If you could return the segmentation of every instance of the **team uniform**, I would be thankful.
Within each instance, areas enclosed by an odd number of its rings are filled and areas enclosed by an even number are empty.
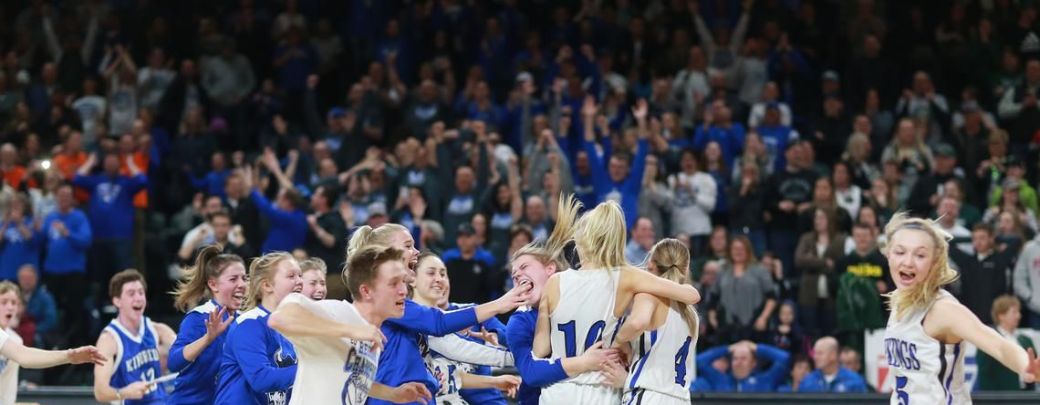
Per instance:
[[[363,405],[367,399],[375,376],[379,358],[379,350],[373,350],[372,343],[345,338],[339,338],[285,335],[293,344],[299,359],[290,405],[323,404]],[[314,301],[298,293],[293,293],[286,297],[280,305],[288,303],[296,304],[321,317],[345,324],[358,325],[369,325],[353,305],[345,300],[328,300]]]
[[[222,350],[228,333],[221,334],[193,361],[187,361],[184,356],[184,348],[205,335],[206,331],[206,322],[210,314],[215,311],[219,312],[222,308],[212,299],[198,306],[187,313],[181,323],[177,337],[170,350],[168,365],[170,371],[180,373],[174,381],[174,389],[167,402],[171,405],[183,405],[207,403],[212,403],[216,392],[215,383],[220,367]],[[225,315],[225,320],[232,315]]]
[[[161,368],[158,348],[159,344],[159,336],[151,320],[147,317],[143,317],[137,332],[130,331],[116,319],[113,319],[103,332],[112,334],[117,346],[116,356],[114,362],[115,368],[111,377],[110,385],[117,390],[139,381],[151,382],[161,376]],[[164,387],[160,385],[139,400],[123,400],[122,405],[164,404],[167,397]]]
[[[467,389],[463,388],[460,392],[463,399],[472,404],[491,405],[507,405],[505,397],[496,389],[491,388],[487,389]],[[499,344],[508,347],[508,339],[505,332],[506,326],[495,317],[491,317],[480,324],[473,326],[470,330],[478,333],[482,328],[497,335]],[[492,371],[489,365],[470,364],[472,368],[471,374],[477,375],[490,376]],[[473,304],[467,304],[449,303],[447,310],[454,310],[473,306]],[[472,336],[465,335],[461,337],[475,344],[485,345],[485,343],[482,339]]]
[[[246,404],[265,405],[286,405],[290,400],[293,382],[297,371],[297,357],[293,345],[282,335],[267,325],[270,312],[261,305],[239,315],[226,332],[227,336],[222,352],[220,369],[218,376],[215,404],[240,405]]]
[[[682,316],[674,307],[669,307],[664,324],[656,330],[645,332],[636,340],[631,341],[634,357],[625,386],[624,404],[634,404],[675,405],[690,404],[690,386],[695,378],[695,351],[697,339],[689,335],[690,330]]]
[[[512,354],[506,349],[487,345],[482,341],[476,342],[458,334],[450,334],[442,337],[428,336],[429,349],[424,355],[424,361],[429,372],[438,382],[440,386],[435,398],[438,404],[450,405],[469,404],[465,394],[475,392],[480,395],[484,390],[462,390],[461,373],[477,374],[479,368],[483,367],[490,371],[490,366],[501,367],[506,367],[515,365]],[[494,397],[487,399],[477,398],[471,403],[480,404],[494,404]]]
[[[551,325],[550,338],[552,354],[551,358],[555,360],[579,356],[589,347],[606,336],[605,346],[611,345],[620,320],[613,314],[620,277],[619,269],[587,269],[578,271],[565,271],[559,274],[559,302],[550,316]],[[596,404],[619,404],[621,393],[616,389],[603,385],[604,377],[601,372],[587,372],[544,388],[541,392],[540,404],[555,405]]]
[[[511,315],[508,322],[506,332],[508,339],[508,346],[516,361],[516,367],[520,374],[522,379],[517,395],[517,401],[519,405],[538,405],[542,387],[565,380],[568,376],[559,359],[554,360],[538,359],[532,355],[532,347],[537,324],[538,312],[537,308],[522,307]]]
[[[939,290],[939,295],[930,303],[922,308],[917,308],[904,315],[903,319],[897,320],[893,311],[889,318],[885,333],[885,348],[890,369],[894,377],[894,386],[890,401],[893,405],[938,404],[956,405],[961,404],[971,404],[970,389],[965,383],[964,356],[963,343],[953,344],[945,344],[928,335],[924,330],[923,323],[925,317],[936,301],[949,297],[953,299],[951,294],[944,290]]]
[[[443,336],[478,324],[475,308],[466,308],[442,313],[440,309],[426,307],[406,299],[404,313],[401,318],[387,319],[380,328],[387,340],[378,362],[383,366],[376,370],[376,382],[392,387],[396,387],[408,382],[424,383],[431,393],[439,392],[438,383],[428,371],[423,360],[424,355],[429,349],[427,336]],[[372,405],[392,403],[371,397],[367,403]],[[422,402],[414,402],[411,404],[425,404]],[[429,404],[436,403],[432,398]]]
[[[18,385],[19,364],[12,361],[0,355],[0,405],[13,405],[16,400]],[[0,328],[0,349],[8,342],[15,342],[20,344],[23,342],[20,336],[13,330],[9,329],[6,331]]]

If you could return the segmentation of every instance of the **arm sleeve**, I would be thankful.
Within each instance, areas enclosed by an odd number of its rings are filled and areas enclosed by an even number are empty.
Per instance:
[[[472,364],[496,367],[505,367],[514,365],[513,355],[509,351],[467,340],[452,333],[441,337],[430,336],[428,340],[429,348],[452,360]]]
[[[297,369],[296,365],[280,368],[271,363],[270,359],[265,350],[263,328],[260,321],[254,320],[248,320],[236,325],[238,339],[227,339],[225,343],[230,345],[235,360],[238,364],[249,386],[254,392],[259,393],[286,389],[292,386]]]
[[[69,231],[69,240],[72,245],[80,249],[85,249],[89,247],[92,241],[92,231],[89,223],[87,219],[83,214],[79,214],[75,218],[74,224],[67,224]]]
[[[84,188],[92,193],[98,182],[98,179],[94,176],[87,176],[75,174],[72,180],[73,185]]]
[[[201,337],[205,334],[205,326],[198,312],[191,311],[187,314],[181,324],[177,333],[177,337],[171,347],[168,360],[168,367],[171,372],[179,372],[192,363],[184,358],[183,352],[185,347]]]
[[[599,155],[595,147],[595,142],[586,140],[582,140],[583,147],[588,157],[591,175],[595,192],[597,196],[602,195],[606,190],[608,181],[606,170],[602,159]]]
[[[483,322],[481,326],[488,331],[496,333],[498,335],[499,343],[504,346],[508,346],[507,330],[507,326],[500,321],[497,317],[492,317],[487,320]]]
[[[147,187],[148,183],[147,177],[144,173],[134,176],[125,178],[128,190],[132,195],[143,189]]]
[[[1032,261],[1033,252],[1036,246],[1031,242],[1023,251],[1016,263],[1013,273],[1013,288],[1015,293],[1024,303],[1028,307],[1034,311],[1040,309],[1033,301],[1033,292],[1030,283],[1028,267]]]
[[[509,348],[515,359],[517,368],[526,384],[537,387],[543,387],[564,380],[568,377],[560,361],[552,361],[534,358],[531,352],[535,324],[520,314],[513,314],[507,326]]]
[[[784,378],[790,356],[787,352],[772,346],[764,344],[757,344],[757,356],[770,360],[772,363],[770,368],[763,373],[763,377],[775,384],[777,384]]]
[[[404,314],[401,318],[387,319],[387,322],[408,330],[432,336],[443,336],[472,326],[478,323],[474,307],[445,312],[438,309],[428,308],[407,299]]]
[[[646,164],[646,160],[649,150],[649,142],[645,139],[640,139],[637,144],[637,150],[632,167],[626,180],[626,188],[632,192],[639,193]]]
[[[706,211],[711,212],[715,207],[718,195],[718,188],[716,182],[707,174],[700,183],[696,198],[696,204]]]
[[[250,194],[250,198],[257,207],[261,214],[268,218],[273,224],[283,224],[291,221],[291,214],[283,211],[276,208],[273,203],[268,200],[261,194],[258,191],[254,190]]]

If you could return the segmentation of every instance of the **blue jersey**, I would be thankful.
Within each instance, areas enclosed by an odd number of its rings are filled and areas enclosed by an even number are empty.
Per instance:
[[[221,363],[221,354],[227,333],[220,334],[194,361],[187,361],[184,357],[184,348],[205,335],[206,331],[205,325],[210,313],[221,309],[212,298],[207,302],[198,306],[186,314],[180,325],[177,337],[171,348],[168,361],[168,366],[171,372],[178,372],[179,376],[175,379],[174,384],[175,389],[170,396],[168,403],[172,405],[189,404],[208,404],[213,402],[216,390],[217,376]]]
[[[218,376],[215,404],[240,405],[246,404],[265,405],[284,405],[289,402],[291,391],[297,368],[297,356],[291,343],[279,333],[268,326],[267,322],[270,312],[261,305],[242,314],[229,327],[222,352],[220,370]]]
[[[517,397],[519,405],[538,405],[541,388],[548,385],[567,379],[568,377],[560,361],[555,361],[536,359],[532,356],[532,347],[537,323],[538,313],[537,309],[517,310],[509,318],[506,331],[508,346],[514,357],[516,367],[520,373],[522,380]]]
[[[454,311],[444,312],[439,309],[426,307],[406,299],[404,314],[401,318],[386,319],[381,328],[387,340],[379,359],[379,367],[376,374],[376,382],[393,387],[409,382],[420,382],[427,386],[431,393],[438,392],[439,385],[426,368],[424,357],[428,350],[425,335],[443,336],[477,324],[475,308],[467,308]],[[366,403],[371,405],[392,403],[370,397]],[[436,403],[431,399],[430,404]]]
[[[159,336],[149,318],[143,317],[138,331],[131,332],[115,319],[105,328],[105,332],[111,333],[115,339],[117,346],[116,357],[114,362],[115,368],[110,380],[110,385],[117,390],[139,381],[152,381],[161,376],[161,368],[158,349],[159,341]],[[123,405],[164,404],[167,396],[165,390],[160,386],[140,400],[124,400]]]
[[[501,392],[496,389],[463,389],[458,392],[469,404],[495,405],[506,405],[506,401]],[[475,332],[480,332],[481,328],[498,335],[499,344],[503,345],[507,345],[507,339],[505,331],[505,325],[495,317],[492,317],[478,325],[474,326],[470,329]],[[482,365],[475,365],[470,374],[488,376],[492,375],[490,366]],[[450,303],[447,310],[454,310],[462,308],[472,307],[474,304],[462,304]],[[485,343],[482,339],[467,335],[462,338],[481,344]]]

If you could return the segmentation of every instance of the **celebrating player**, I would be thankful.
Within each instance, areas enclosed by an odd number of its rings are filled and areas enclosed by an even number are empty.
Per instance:
[[[380,356],[380,364],[385,365],[377,370],[376,381],[388,386],[399,386],[409,382],[420,382],[426,385],[430,392],[438,392],[438,383],[426,369],[423,359],[426,348],[426,336],[444,336],[475,325],[495,315],[513,310],[527,299],[527,288],[520,287],[512,290],[495,301],[467,308],[446,312],[418,304],[410,300],[405,300],[405,311],[402,317],[388,319],[381,328],[387,339],[386,348]],[[414,283],[414,269],[418,261],[419,252],[414,248],[414,240],[406,228],[398,224],[385,224],[377,228],[363,226],[356,230],[351,238],[348,249],[348,258],[365,247],[373,245],[388,246],[403,250],[408,270],[405,280],[410,284]],[[375,405],[388,403],[371,397],[368,404]],[[450,353],[455,360],[470,361]]]
[[[250,265],[248,290],[244,310],[229,327],[222,353],[217,383],[216,404],[239,405],[245,404],[268,405],[284,405],[291,398],[291,389],[297,370],[297,358],[292,344],[282,335],[268,326],[267,321],[271,309],[276,308],[287,295],[303,290],[301,272],[297,262],[288,252],[272,252],[255,259]]]
[[[507,350],[497,348],[498,334],[487,330],[502,331],[505,327],[496,318],[492,317],[481,324],[479,330],[468,329],[460,333],[450,334],[440,338],[430,336],[431,350],[425,358],[428,368],[433,375],[440,377],[441,389],[437,394],[437,404],[454,404],[465,405],[469,403],[490,405],[507,403],[501,394],[494,389],[505,392],[513,396],[520,383],[520,379],[510,375],[490,377],[490,367],[476,365],[450,359],[440,353],[440,349],[459,345],[441,345],[443,340],[451,338],[460,339],[472,339],[468,343],[476,343],[477,348],[484,349],[488,362],[500,362],[504,359],[509,359],[508,364],[499,364],[513,366],[512,356]],[[445,264],[433,253],[423,253],[418,261],[414,288],[414,298],[417,303],[446,310],[450,309],[450,282]],[[492,345],[485,345],[485,339],[491,341]],[[459,336],[465,333],[465,338]]]
[[[518,401],[520,405],[538,405],[540,396],[540,388],[591,371],[605,371],[608,363],[617,359],[617,353],[603,348],[601,342],[595,344],[576,357],[548,361],[535,358],[531,355],[538,316],[538,303],[547,280],[558,271],[566,270],[569,266],[564,257],[564,251],[572,233],[579,207],[570,196],[559,200],[556,223],[552,232],[546,240],[533,242],[517,250],[511,259],[511,275],[514,285],[531,285],[530,297],[523,307],[511,315],[507,327],[507,344],[516,361],[516,366],[523,380],[519,390]]]
[[[182,311],[189,311],[182,320],[178,335],[171,348],[169,362],[170,371],[180,373],[174,382],[175,388],[168,401],[170,405],[212,403],[215,395],[214,382],[220,367],[221,353],[226,337],[225,331],[242,305],[246,295],[246,272],[242,258],[232,254],[222,254],[220,246],[212,245],[204,248],[199,252],[194,265],[186,270],[186,277],[174,293],[174,306]]]
[[[637,294],[633,300],[631,310],[617,334],[614,345],[631,344],[634,355],[629,375],[624,387],[626,403],[640,404],[644,403],[661,405],[690,403],[689,389],[694,377],[694,352],[698,336],[698,318],[692,306],[664,300],[649,294]],[[676,239],[663,239],[650,249],[647,269],[650,273],[679,284],[685,284],[690,260],[689,249]]]
[[[162,376],[161,359],[169,354],[169,349],[176,337],[174,331],[165,324],[154,322],[144,315],[147,302],[145,278],[138,270],[128,269],[115,274],[110,280],[109,291],[112,302],[117,310],[117,315],[99,336],[97,346],[102,356],[115,361],[95,366],[94,375],[94,395],[98,402],[122,401],[124,405],[147,404],[164,404],[167,397],[165,390],[154,381]]]
[[[553,359],[576,357],[605,337],[607,345],[611,345],[624,311],[628,308],[635,293],[645,293],[692,305],[700,300],[699,293],[691,285],[683,285],[655,276],[626,264],[624,256],[626,228],[624,215],[616,202],[608,201],[583,215],[575,225],[574,238],[578,255],[581,261],[581,270],[554,274],[546,284],[539,305],[539,315],[533,353],[540,358],[551,355]],[[603,377],[598,371],[583,374],[542,389],[540,404],[568,404],[581,403],[614,404],[620,403],[620,392],[600,384]]]
[[[986,326],[968,309],[942,288],[956,279],[957,274],[948,264],[949,235],[929,220],[908,217],[904,214],[896,214],[885,228],[887,243],[884,250],[896,288],[888,297],[891,313],[885,333],[885,349],[895,382],[891,398],[891,404],[942,403],[971,404],[970,387],[965,384],[963,340],[969,342],[1018,374],[1026,383],[1035,381],[1040,373],[1040,362],[1032,351],[1028,353],[1014,342],[1003,338],[993,329]]]
[[[327,272],[327,265],[321,258],[313,257],[299,263],[302,272],[303,282],[303,289],[301,293],[305,296],[316,301],[325,299],[327,292],[326,278]]]
[[[407,288],[404,281],[406,273],[401,250],[374,245],[351,256],[345,282],[354,300],[354,304],[339,300],[314,301],[300,294],[292,294],[282,301],[268,321],[271,327],[282,333],[294,343],[299,359],[299,367],[295,377],[294,392],[289,404],[330,404],[363,405],[370,396],[398,403],[430,400],[432,395],[423,384],[413,382],[394,387],[373,383],[384,338],[379,328],[386,318],[402,316],[404,310]]]

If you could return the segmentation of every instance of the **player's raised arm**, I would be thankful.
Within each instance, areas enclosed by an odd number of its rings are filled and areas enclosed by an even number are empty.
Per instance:
[[[688,284],[682,285],[669,280],[658,277],[636,268],[630,267],[625,267],[622,272],[623,281],[627,280],[628,282],[621,285],[627,285],[632,293],[648,293],[663,298],[688,304],[697,304],[701,298],[700,293],[693,286]]]
[[[1014,341],[1006,339],[999,335],[996,330],[985,325],[969,310],[962,304],[952,299],[944,299],[936,302],[925,321],[927,326],[934,321],[939,334],[959,337],[971,343],[984,352],[991,356],[1009,369],[1018,373],[1021,378],[1028,383],[1034,382],[1040,375],[1036,374],[1040,371],[1035,354],[1031,355]]]

